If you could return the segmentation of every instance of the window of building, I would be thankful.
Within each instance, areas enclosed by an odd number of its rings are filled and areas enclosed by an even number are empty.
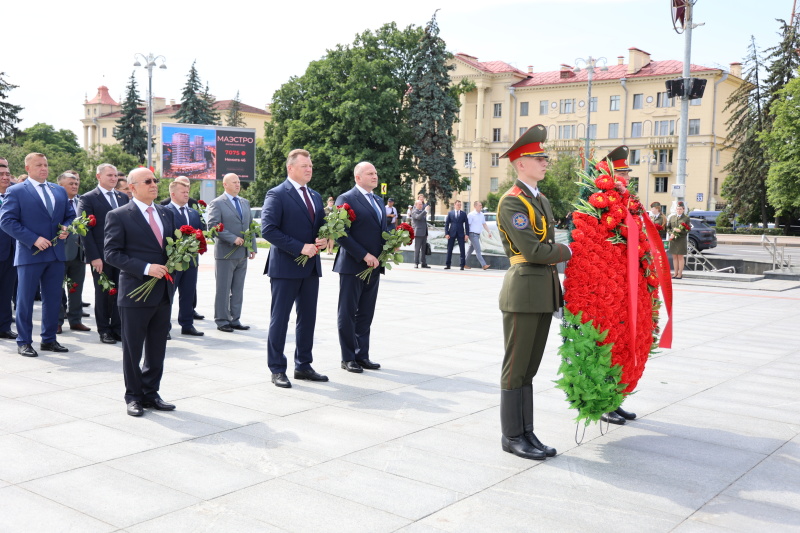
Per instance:
[[[588,137],[590,139],[597,139],[597,124],[590,124]]]
[[[656,156],[656,164],[655,171],[662,172],[666,172],[671,171],[671,165],[673,161],[673,150],[669,149],[662,149],[654,151],[654,155]]]
[[[491,166],[494,167],[498,167],[499,165],[499,153],[491,153]]]
[[[597,97],[592,97],[590,100],[589,108],[590,112],[597,112],[597,104],[598,100]]]
[[[619,132],[619,123],[611,123],[609,124],[608,133],[608,138],[611,139],[619,138],[620,137]]]
[[[690,105],[695,106],[700,106],[702,102],[702,98],[696,98],[698,99],[694,99],[690,100]]]
[[[641,150],[639,149],[633,149],[629,151],[629,156],[628,160],[630,165],[638,165],[640,164],[641,154]]]
[[[90,110],[88,108],[86,111],[87,116],[90,116],[91,114]]]
[[[539,102],[539,114],[542,115],[547,115],[549,111],[549,101],[547,100],[543,100]]]
[[[520,116],[528,116],[529,112],[529,103],[527,102],[521,102],[520,105]]]
[[[102,137],[105,138],[107,137],[107,128],[103,127],[105,128],[102,128]]]
[[[500,103],[495,103],[493,106],[493,118],[501,118],[502,116],[502,104]]]
[[[668,97],[668,92],[658,92],[657,95],[657,107],[661,108],[670,107],[674,107],[675,103],[674,98]]]
[[[654,121],[654,136],[669,136],[675,134],[674,128],[675,124],[675,120],[665,120],[661,121]]]
[[[465,152],[464,155],[464,164],[465,168],[468,168],[472,166],[472,153],[470,152]]]
[[[519,130],[519,136],[521,136],[526,132],[528,128],[526,127],[520,127]]]
[[[501,128],[493,128],[493,142],[500,142],[501,140]]]
[[[655,177],[655,193],[667,193],[668,178],[666,177]]]
[[[714,195],[718,195],[719,194],[718,185],[719,180],[718,178],[714,178],[714,184],[713,188],[714,192]]]
[[[560,99],[560,113],[565,114],[574,113],[575,105],[575,99]]]
[[[715,154],[716,159],[715,160],[715,164],[718,165],[720,164],[720,150],[716,150],[716,156]]]
[[[643,107],[643,95],[644,94],[640,93],[638,94],[634,94],[633,97],[633,109],[642,109]]]
[[[570,139],[575,138],[575,125],[563,125],[558,127],[558,139]]]
[[[490,191],[493,192],[497,192],[499,188],[499,178],[495,177],[491,177],[490,180]]]
[[[610,106],[609,110],[612,111],[616,111],[620,110],[620,96],[618,95],[614,95],[610,97]]]
[[[689,128],[688,135],[699,135],[700,133],[700,119],[690,119],[689,122]]]
[[[642,122],[632,122],[631,133],[631,137],[635,137],[634,138],[643,136],[642,135]]]

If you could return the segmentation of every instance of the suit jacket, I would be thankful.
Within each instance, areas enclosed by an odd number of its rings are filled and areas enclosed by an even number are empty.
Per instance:
[[[313,222],[309,216],[307,206],[288,179],[267,192],[261,213],[262,237],[270,242],[271,246],[264,273],[273,278],[304,278],[314,274],[322,276],[321,260],[318,254],[306,262],[305,266],[301,267],[295,261],[305,244],[314,243],[320,229],[324,222],[324,209],[321,196],[315,191],[306,187],[315,212]]]
[[[13,258],[16,244],[16,240],[11,235],[0,229],[0,262],[8,260]],[[2,212],[2,205],[5,201],[4,199],[0,201],[0,216]]]
[[[252,221],[252,215],[249,202],[243,198],[239,197],[243,216],[240,218],[236,209],[225,193],[224,193],[209,203],[207,214],[208,227],[213,227],[222,222],[224,227],[223,231],[218,233],[214,251],[215,259],[224,259],[228,252],[237,249],[228,259],[239,259],[247,257],[247,250],[244,244],[238,248],[234,243],[235,239],[242,236],[249,227]],[[256,235],[252,239],[252,247],[256,251]]]
[[[77,260],[83,261],[84,257],[83,258],[81,238],[82,237],[77,234],[70,233],[68,237],[64,241],[66,262]],[[77,196],[78,202],[80,202],[80,195]],[[76,212],[76,216],[80,216],[80,212]]]
[[[165,291],[171,303],[174,291],[174,284],[163,278],[158,281],[147,299],[137,302],[126,295],[152,277],[143,274],[147,264],[166,264],[168,259],[166,251],[166,237],[173,237],[175,229],[174,219],[171,212],[165,207],[153,204],[162,223],[164,234],[163,245],[159,244],[148,222],[135,203],[131,202],[109,212],[106,217],[104,249],[104,261],[120,270],[118,293],[118,307],[153,307],[162,303]]]
[[[52,217],[47,209],[35,187],[39,185],[35,180],[29,179],[22,183],[14,185],[7,190],[6,198],[0,210],[0,228],[17,241],[14,264],[16,266],[54,261],[65,261],[65,248],[62,241],[35,255],[36,249],[33,244],[40,236],[50,240],[58,233],[59,225],[69,225],[75,217],[75,212],[68,200],[66,192],[62,187],[46,182],[48,189],[53,193],[54,201]]]
[[[423,208],[422,210],[418,210],[415,208],[410,211],[409,217],[414,230],[415,236],[427,236],[428,232],[427,219],[429,215],[427,211]]]
[[[199,229],[203,229],[200,214],[194,209],[186,205],[186,212],[188,212],[189,220],[189,225],[193,227],[195,230]],[[173,216],[175,228],[179,228],[183,225],[186,225],[186,219],[174,205],[171,204],[166,207]]]
[[[453,237],[455,236],[464,238],[468,231],[468,219],[464,211],[459,211],[458,217],[455,214],[455,210],[451,210],[446,217],[445,226],[445,234]]]
[[[81,196],[79,204],[79,210],[81,213],[85,212],[87,216],[92,215],[96,216],[96,226],[90,228],[85,237],[81,239],[85,255],[85,261],[88,263],[96,259],[104,260],[104,240],[106,217],[108,213],[112,210],[107,198],[98,187]],[[129,199],[127,195],[114,189],[115,198],[119,207],[129,203]]]
[[[336,205],[349,204],[356,214],[356,218],[347,231],[347,235],[338,239],[340,247],[335,258],[333,271],[343,274],[356,274],[367,268],[364,258],[368,253],[376,257],[380,255],[385,241],[382,235],[387,229],[385,210],[381,199],[372,192],[372,196],[376,199],[382,215],[379,221],[375,209],[358,189],[355,187],[336,198]],[[383,274],[384,268],[380,267],[375,270]]]

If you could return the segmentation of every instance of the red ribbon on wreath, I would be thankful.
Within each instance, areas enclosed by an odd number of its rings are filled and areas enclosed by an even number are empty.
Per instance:
[[[659,341],[659,348],[671,348],[672,338],[672,286],[669,265],[664,248],[662,240],[655,225],[649,217],[646,211],[643,214],[647,237],[653,254],[653,265],[656,271],[664,298],[664,303],[667,313],[668,319]]]

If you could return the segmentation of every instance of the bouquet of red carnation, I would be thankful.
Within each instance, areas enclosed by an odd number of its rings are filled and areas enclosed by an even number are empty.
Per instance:
[[[319,230],[317,238],[322,239],[331,239],[335,240],[346,235],[346,229],[351,227],[352,222],[356,219],[356,215],[349,204],[345,203],[343,205],[337,206],[325,217],[323,226]],[[307,255],[301,254],[294,261],[299,265],[304,267],[309,258]]]
[[[231,250],[224,258],[228,258],[241,247],[245,246],[248,252],[252,253],[254,250],[253,241],[254,237],[260,236],[260,226],[257,221],[253,220],[247,230],[243,232],[242,237],[244,243]],[[218,225],[221,227],[224,225],[220,224]]]
[[[674,228],[671,235],[673,239],[679,238],[686,234],[691,230],[691,226],[685,222],[681,222],[676,228]]]
[[[96,218],[93,214],[87,217],[84,210],[81,215],[75,218],[69,226],[60,226],[59,232],[51,240],[51,245],[56,245],[62,231],[67,231],[70,233],[77,234],[83,236],[87,235],[88,228],[96,226]],[[32,254],[36,255],[43,250],[38,250]]]
[[[188,225],[184,225],[174,231],[175,238],[167,237],[167,243],[166,250],[168,258],[166,265],[168,273],[164,276],[168,281],[173,282],[173,277],[169,274],[175,271],[184,271],[189,268],[190,264],[196,266],[201,242],[197,234],[203,232]],[[155,285],[158,281],[158,278],[153,277],[129,293],[128,297],[133,298],[137,301],[146,300]]]
[[[391,263],[398,264],[402,263],[402,254],[396,251],[402,246],[410,244],[414,238],[414,230],[408,223],[401,223],[394,229],[389,232],[383,232],[382,235],[385,241],[382,251],[378,258],[380,266],[391,269]],[[369,267],[357,275],[359,278],[368,282],[375,267]]]

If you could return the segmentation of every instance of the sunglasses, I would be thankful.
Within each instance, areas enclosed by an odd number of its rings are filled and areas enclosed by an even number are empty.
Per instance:
[[[149,178],[147,179],[130,183],[130,185],[137,184],[146,184],[144,185],[158,184],[160,180],[159,178]]]

